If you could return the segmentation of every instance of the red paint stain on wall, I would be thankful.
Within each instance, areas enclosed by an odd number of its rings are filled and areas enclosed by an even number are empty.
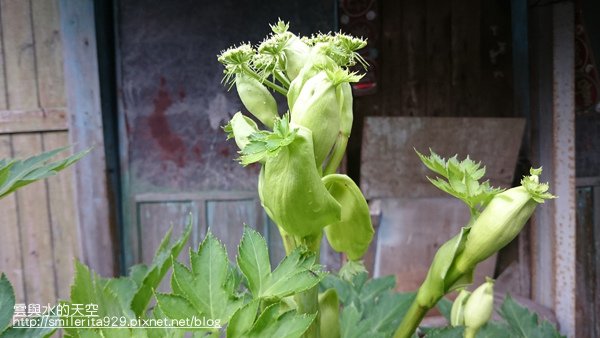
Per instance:
[[[185,163],[184,155],[185,151],[185,146],[183,141],[176,133],[172,131],[166,116],[166,112],[173,102],[166,87],[166,80],[161,76],[159,89],[153,101],[154,105],[154,109],[148,119],[148,123],[152,137],[156,140],[160,148],[162,157],[166,160],[170,160],[176,163],[178,167],[183,167]]]

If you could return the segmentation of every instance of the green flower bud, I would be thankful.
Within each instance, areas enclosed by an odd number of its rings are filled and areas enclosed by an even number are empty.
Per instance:
[[[481,285],[469,296],[464,308],[464,312],[465,338],[474,337],[478,330],[488,322],[492,316],[494,305],[494,299],[493,290],[494,280],[486,277],[486,282]]]
[[[526,177],[521,181],[522,185],[495,195],[491,201],[473,223],[462,254],[458,258],[456,263],[459,271],[466,271],[495,253],[505,246],[517,236],[533,213],[538,204],[549,198],[555,198],[547,192],[548,184],[539,184],[538,179],[541,169],[531,169],[531,176]]]
[[[305,127],[312,131],[313,139],[315,148],[314,151],[317,165],[321,165],[334,144],[335,143],[340,124],[340,106],[336,98],[336,87],[325,71],[321,71],[306,82],[301,91],[291,111],[291,122]]]
[[[463,288],[459,293],[453,304],[451,309],[450,324],[453,326],[465,326],[464,317],[464,308],[471,293]]]
[[[234,138],[236,143],[240,150],[243,150],[249,142],[249,137],[254,133],[258,132],[258,128],[255,122],[251,119],[241,114],[241,112],[237,112],[223,129],[227,132],[227,139]]]
[[[305,83],[323,69],[333,69],[337,66],[334,61],[314,48],[311,48],[309,59],[303,67],[300,72],[290,84],[288,91],[287,98],[289,108],[293,107]]]
[[[236,75],[236,88],[240,98],[246,109],[266,126],[269,128],[273,128],[273,124],[275,119],[278,115],[277,105],[275,99],[266,87],[259,81],[254,78],[242,73]]]
[[[311,131],[298,125],[297,133],[292,142],[278,150],[276,155],[267,157],[264,166],[264,175],[260,181],[259,187],[262,204],[274,222],[284,229],[289,234],[299,236],[306,236],[321,232],[324,226],[340,221],[341,209],[340,204],[332,197],[321,180],[320,174],[314,160],[313,139]]]
[[[285,57],[285,64],[286,74],[290,80],[295,79],[303,67],[307,60],[310,52],[310,48],[308,45],[295,35],[288,33],[290,36],[283,50]]]
[[[350,260],[354,261],[360,259],[367,250],[372,239],[374,232],[371,222],[370,214],[368,205],[358,186],[347,175],[333,174],[324,177],[322,180],[330,193],[338,202],[341,206],[341,220],[325,227],[325,233],[332,248],[337,251],[345,253]]]

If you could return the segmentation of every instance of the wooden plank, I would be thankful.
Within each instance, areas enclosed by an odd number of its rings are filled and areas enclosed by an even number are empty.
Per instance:
[[[62,48],[60,28],[60,21],[58,5],[58,0],[39,0],[31,2],[31,6],[33,25],[33,31],[35,39],[35,49],[37,72],[37,79],[40,103],[40,106],[45,108],[64,107],[66,104],[66,98],[64,82]]]
[[[6,63],[4,51],[4,44],[0,42],[0,110],[8,109],[7,94],[8,96],[7,90],[5,64]],[[3,30],[2,17],[0,13],[0,41],[4,40],[3,34],[4,34]]]
[[[138,205],[139,211],[139,232],[142,236],[139,240],[142,245],[141,249],[142,253],[142,262],[146,264],[150,264],[160,243],[171,226],[173,227],[172,238],[175,239],[181,235],[187,223],[189,215],[194,212],[193,207],[191,202],[162,202],[141,203]],[[184,249],[179,258],[187,263],[188,257],[188,250]]]
[[[453,116],[489,116],[487,112],[483,112],[479,111],[478,102],[480,71],[480,19],[481,13],[480,6],[480,0],[454,0],[450,2],[452,7],[451,26],[451,58],[452,62],[451,87],[451,96],[452,100],[450,108]]]
[[[403,16],[402,13],[402,1],[388,1],[381,8],[382,17],[381,20],[381,53],[380,82],[377,87],[380,91],[377,95],[381,101],[381,107],[380,112],[385,115],[401,115],[401,106],[398,98],[401,94],[402,87],[400,85],[399,81],[402,77],[403,67],[399,66],[403,64],[403,60],[399,59],[403,48],[406,47],[399,42],[403,34],[402,25]],[[358,99],[357,106],[360,115],[360,111],[370,112],[372,106],[379,106],[379,104],[371,95]]]
[[[426,57],[428,68],[426,74],[427,97],[426,104],[426,115],[431,116],[447,116],[449,111],[451,77],[450,79],[451,61],[451,1],[444,1],[428,0],[426,18],[427,24],[426,41],[427,57]]]
[[[21,233],[21,243],[24,266],[24,280],[28,303],[53,303],[57,300],[56,279],[53,262],[54,258],[52,233],[50,223],[47,186],[45,181],[39,181],[25,187],[16,192],[18,209],[18,221]],[[43,152],[42,138],[40,134],[19,134],[12,136],[13,142],[13,149],[15,157],[20,158]]]
[[[152,202],[173,201],[171,202],[193,200],[197,201],[204,200],[241,200],[258,198],[258,195],[256,191],[230,191],[217,190],[213,191],[185,192],[170,193],[154,192],[135,194],[135,202]]]
[[[366,119],[363,140],[361,175],[361,187],[367,198],[400,197],[423,197],[444,196],[443,192],[434,187],[425,177],[431,174],[415,154],[413,147],[424,153],[428,153],[428,147],[446,158],[458,153],[463,159],[468,154],[474,160],[481,161],[487,167],[486,174],[492,185],[507,187],[511,185],[524,123],[523,119],[509,118],[439,118],[427,117],[423,118],[399,117],[370,117]]]
[[[401,2],[402,4],[402,17],[400,43],[403,48],[400,49],[400,61],[401,77],[398,85],[401,86],[399,100],[400,115],[407,116],[422,116],[426,114],[427,100],[426,75],[427,59],[422,56],[427,53],[426,38],[426,1],[418,0],[405,0]]]
[[[108,206],[107,184],[105,170],[103,131],[100,100],[93,0],[74,1],[66,0],[59,0],[59,8],[61,23],[60,29],[63,48],[65,82],[70,136],[76,152],[94,146],[90,153],[75,165],[75,182],[78,205],[78,222],[80,229],[84,262],[100,274],[106,276],[112,275],[116,272],[115,256],[106,253],[114,253],[116,227]]]
[[[33,132],[50,131],[62,131],[68,129],[67,112],[63,109],[51,109],[47,110],[0,110],[0,134],[5,133]]]
[[[244,223],[260,231],[264,221],[263,214],[259,201],[253,198],[248,200],[231,200],[227,201],[223,200],[212,200],[207,202],[207,224],[211,232],[225,244],[230,259],[234,261],[237,254],[237,248],[241,239]]]
[[[34,49],[35,44],[32,29],[30,1],[14,0],[2,0],[0,3],[0,9],[2,24],[5,64],[7,88],[8,92],[8,109],[29,109],[38,107],[38,96],[36,76],[36,63]]]
[[[76,210],[76,205],[74,197],[73,176],[72,168],[47,179],[48,198],[54,255],[53,256],[57,287],[58,293],[58,297],[62,299],[68,298],[74,273],[74,258],[81,258],[80,233],[77,225]],[[69,145],[68,132],[50,132],[42,134],[44,151],[50,150]]]
[[[24,303],[26,298],[24,286],[22,258],[21,255],[20,236],[18,219],[16,198],[15,194],[11,194],[0,199],[0,214],[2,218],[0,225],[2,236],[0,236],[0,271],[4,272],[7,276],[14,288],[17,302]],[[12,144],[10,135],[0,135],[0,158],[12,158]]]

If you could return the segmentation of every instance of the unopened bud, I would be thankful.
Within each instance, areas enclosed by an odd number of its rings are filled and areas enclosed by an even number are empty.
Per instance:
[[[462,289],[455,300],[451,309],[451,313],[450,322],[452,326],[465,326],[464,317],[464,309],[468,299],[472,292],[467,291],[466,289]]]
[[[464,324],[466,328],[465,333],[465,337],[475,337],[475,333],[490,320],[493,312],[493,305],[494,301],[493,290],[494,280],[486,277],[486,282],[477,288],[469,297],[464,307]]]

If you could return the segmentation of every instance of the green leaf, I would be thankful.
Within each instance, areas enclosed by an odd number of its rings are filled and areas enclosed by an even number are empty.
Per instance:
[[[479,182],[485,174],[485,167],[481,167],[481,162],[476,162],[472,160],[467,155],[466,159],[459,161],[456,155],[448,160],[446,160],[430,149],[430,156],[426,156],[420,153],[415,149],[417,154],[425,166],[441,177],[437,177],[434,179],[428,177],[429,181],[439,189],[463,201],[469,208],[472,214],[478,212],[497,194],[504,190],[503,189],[491,187],[487,181]]]
[[[56,329],[52,328],[16,328],[10,327],[0,335],[1,338],[44,338],[51,337],[55,333]]]
[[[169,318],[178,320],[183,319],[189,319],[198,314],[197,312],[187,299],[186,299],[181,296],[177,295],[160,293],[156,293],[156,298],[158,306],[162,313],[169,313]]]
[[[361,258],[367,250],[371,242],[374,232],[372,224],[368,205],[360,189],[351,178],[346,175],[335,174],[325,176],[322,180],[329,192],[341,206],[341,218],[339,222],[335,222],[325,227],[325,233],[328,241],[334,250],[345,253],[351,261],[357,260]]]
[[[289,311],[282,314],[280,312],[279,304],[275,304],[266,308],[261,314],[249,332],[242,337],[254,338],[271,337],[294,338],[302,337],[302,335],[308,328],[315,318],[317,314],[298,314],[294,311]]]
[[[248,281],[248,286],[251,292],[255,297],[261,295],[266,285],[268,279],[271,273],[271,267],[266,242],[259,233],[245,225],[243,235],[238,249],[237,262],[240,269]]]
[[[255,299],[237,310],[232,317],[228,325],[227,330],[227,338],[237,338],[241,337],[252,328],[253,325],[256,318],[260,303],[260,299]]]
[[[441,298],[439,302],[437,303],[437,307],[441,314],[445,317],[448,322],[450,322],[451,312],[453,302],[449,300],[446,298]]]
[[[423,337],[430,338],[463,338],[464,327],[446,327],[444,328],[436,328],[424,330],[425,336]]]
[[[267,278],[264,288],[259,297],[264,298],[274,298],[278,299],[292,295],[301,292],[305,291],[317,285],[325,275],[321,270],[321,266],[315,263],[315,256],[302,254],[299,250],[295,250],[283,259],[279,265]]]
[[[507,295],[501,307],[499,312],[501,316],[509,325],[516,337],[530,338],[533,337],[561,337],[560,333],[549,323],[543,320],[539,320],[537,314],[531,312],[526,308],[520,305]]]
[[[490,321],[480,329],[477,333],[477,338],[514,338],[518,337],[513,334],[510,327],[505,323],[494,321]]]
[[[284,117],[276,119],[274,124],[273,131],[258,131],[249,135],[245,141],[245,145],[241,150],[241,155],[239,159],[242,165],[246,166],[246,165],[264,160],[269,157],[274,157],[278,155],[282,148],[286,147],[293,142],[296,137],[297,129],[290,129],[289,116],[287,113]]]
[[[5,274],[2,273],[0,276],[0,334],[10,325],[14,311],[15,299],[14,291],[12,286]]]
[[[38,180],[51,176],[64,169],[76,162],[88,153],[90,149],[71,155],[64,159],[52,162],[49,162],[50,159],[59,153],[69,148],[68,146],[50,151],[22,160],[3,160],[0,164],[0,198],[3,197],[19,188]]]
[[[179,239],[170,245],[170,240],[172,232],[172,226],[168,231],[159,246],[151,264],[148,268],[144,269],[145,274],[137,291],[131,302],[131,307],[137,316],[142,316],[146,309],[153,294],[153,290],[157,288],[160,283],[171,266],[171,257],[177,257],[187,242],[191,233],[192,227],[192,217],[189,215],[187,224],[183,233]],[[131,272],[136,274],[134,280],[139,279],[143,268],[139,267]]]
[[[228,322],[232,315],[243,303],[226,287],[228,278],[234,277],[229,273],[229,264],[226,251],[223,245],[209,232],[199,248],[197,252],[190,252],[191,270],[176,261],[173,265],[172,286],[174,294],[186,299],[197,312],[198,316],[203,315],[214,320],[220,320],[222,325]],[[166,315],[170,317],[175,315],[162,308]]]

